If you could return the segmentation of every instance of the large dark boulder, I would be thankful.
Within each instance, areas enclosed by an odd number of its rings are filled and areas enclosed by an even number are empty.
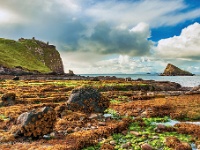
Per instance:
[[[17,119],[16,124],[13,129],[12,131],[15,136],[19,136],[21,135],[31,137],[29,136],[36,137],[41,136],[49,133],[53,131],[53,129],[56,119],[56,115],[55,110],[49,107],[44,107],[44,108],[37,110],[33,110],[29,112],[22,113]]]
[[[68,101],[67,102],[67,108],[74,111],[82,111],[88,113],[94,112],[98,113],[102,113],[106,109],[109,107],[109,100],[102,96],[100,92],[96,91],[98,90],[91,87],[79,87],[81,88],[74,89],[71,94]]]

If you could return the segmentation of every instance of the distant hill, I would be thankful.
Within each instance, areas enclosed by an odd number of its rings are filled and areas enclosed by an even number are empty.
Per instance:
[[[164,76],[192,76],[195,75],[187,71],[182,70],[174,65],[172,64],[168,64],[164,71],[161,75]]]
[[[16,74],[37,73],[49,73],[54,72],[59,74],[63,74],[64,72],[62,61],[59,53],[54,46],[35,39],[35,38],[30,39],[26,39],[22,38],[17,41],[12,40],[8,39],[0,38],[0,74],[13,74],[18,73]]]

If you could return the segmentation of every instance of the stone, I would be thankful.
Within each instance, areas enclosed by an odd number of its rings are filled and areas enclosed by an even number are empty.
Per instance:
[[[106,126],[106,123],[104,122],[98,122],[98,125],[101,126]]]
[[[63,105],[55,107],[54,111],[55,110],[58,118],[59,117],[61,118],[65,115],[66,111],[65,113],[66,107],[65,105]]]
[[[130,147],[130,144],[128,143],[124,143],[126,144],[122,144],[121,147],[121,148],[126,149]]]
[[[183,143],[178,144],[175,146],[175,150],[192,150],[192,149],[191,145],[185,142],[181,142]]]
[[[166,143],[164,144],[170,148],[175,148],[176,146],[177,145],[181,143],[181,141],[176,137],[175,137],[171,136],[173,137],[168,137],[166,138],[164,143]]]
[[[74,132],[77,132],[81,130],[81,128],[80,127],[76,127],[74,130]]]
[[[98,114],[94,113],[91,113],[93,114],[90,114],[89,119],[95,119],[99,118]]]
[[[56,137],[56,133],[55,132],[51,132],[50,135],[51,138],[55,138]]]
[[[105,143],[101,145],[100,149],[103,150],[115,150],[114,146],[110,144],[106,143]]]
[[[16,94],[14,93],[5,93],[7,94],[3,94],[1,98],[2,102],[3,107],[4,106],[7,106],[15,104],[16,98]]]
[[[19,76],[16,76],[12,79],[15,81],[19,80],[20,79]]]
[[[18,117],[16,122],[17,130],[11,131],[16,135],[14,136],[18,136],[22,135],[28,137],[37,137],[41,136],[46,135],[52,132],[53,130],[56,119],[56,114],[54,110],[52,108],[48,107],[45,107],[39,110],[31,110],[33,111],[23,113]]]
[[[165,132],[167,129],[168,128],[164,125],[160,124],[159,123],[155,129],[154,128],[155,132],[161,133],[159,132]]]
[[[154,148],[150,145],[146,143],[145,143],[141,145],[141,149],[144,150],[153,150]]]
[[[135,131],[130,131],[130,134],[132,134],[136,136],[140,136],[141,134],[139,132]]]
[[[66,132],[67,130],[67,133],[73,133],[75,131],[71,128],[67,128]]]
[[[74,89],[71,94],[68,101],[67,102],[67,108],[73,111],[81,111],[87,113],[102,113],[108,108],[110,103],[109,100],[102,96],[100,92],[99,92],[95,89],[92,87],[79,87],[81,88]]]
[[[123,130],[121,133],[124,135],[125,135],[129,132],[127,130]]]
[[[109,142],[111,145],[116,145],[116,141],[113,140]]]
[[[103,116],[106,118],[111,118],[112,116],[112,114],[104,114]]]
[[[44,135],[43,138],[47,140],[50,140],[51,138],[52,137],[48,134],[49,135]]]

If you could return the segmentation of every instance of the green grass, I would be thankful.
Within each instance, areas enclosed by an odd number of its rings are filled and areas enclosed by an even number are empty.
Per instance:
[[[3,121],[9,120],[9,118],[2,114],[0,114],[0,120],[5,120]]]
[[[27,69],[32,71],[36,70],[43,73],[51,72],[52,71],[39,60],[38,56],[35,55],[28,49],[26,44],[21,42],[17,42],[17,41],[0,38],[0,64],[4,66],[9,68],[13,68],[17,66],[21,66],[22,68]],[[31,43],[29,40],[27,42]],[[32,46],[35,47],[36,45]]]

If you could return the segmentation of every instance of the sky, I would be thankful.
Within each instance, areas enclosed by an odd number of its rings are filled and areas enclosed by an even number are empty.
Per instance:
[[[60,54],[64,64],[65,72],[69,70],[73,70],[75,74],[110,74],[125,73],[129,74],[140,73],[159,73],[163,72],[167,64],[171,63],[182,69],[198,74],[200,73],[200,0],[0,0],[0,37],[12,39],[16,40],[22,37],[31,39],[30,38],[34,37],[39,40],[55,45]]]

